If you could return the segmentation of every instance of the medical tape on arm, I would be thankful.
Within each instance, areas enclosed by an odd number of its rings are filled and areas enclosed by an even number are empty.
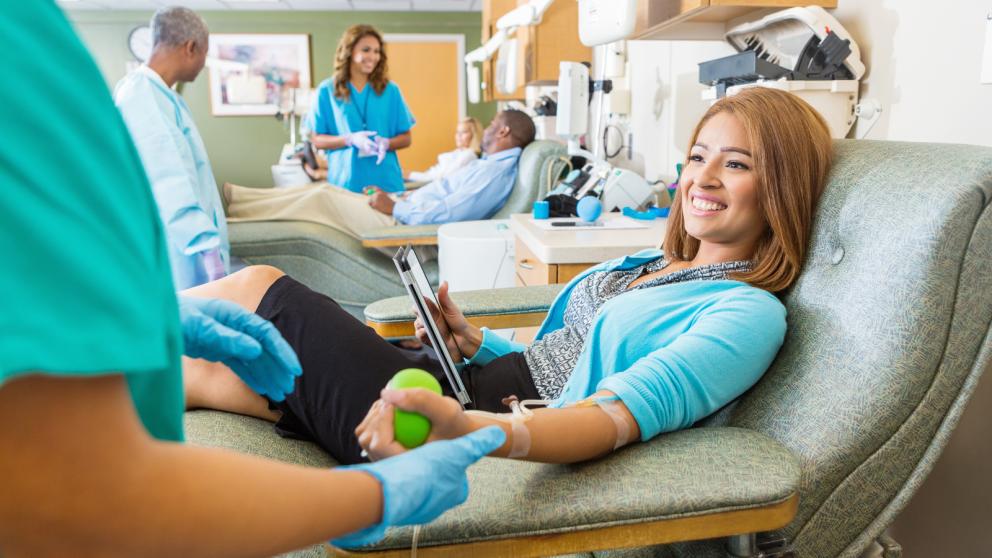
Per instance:
[[[617,395],[596,397],[577,402],[569,407],[588,407],[597,406],[611,418],[614,424],[616,432],[616,437],[613,449],[614,451],[631,442],[631,429],[624,406]]]
[[[526,405],[547,405],[548,401],[538,400],[528,400],[520,401],[514,395],[502,400],[511,407],[510,414],[502,413],[500,414],[482,411],[467,411],[467,413],[495,420],[502,423],[511,425],[511,446],[507,457],[515,459],[525,457],[530,454],[531,444],[531,437],[529,429],[526,424],[533,416],[533,412]]]

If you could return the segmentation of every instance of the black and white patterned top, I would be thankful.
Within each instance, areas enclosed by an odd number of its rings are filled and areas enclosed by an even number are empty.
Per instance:
[[[569,298],[563,317],[563,327],[546,335],[540,340],[534,341],[523,353],[537,389],[543,399],[553,400],[558,398],[572,373],[583,348],[586,337],[599,310],[607,301],[625,292],[633,281],[643,275],[662,270],[670,263],[664,257],[627,270],[619,270],[594,272],[575,285]],[[689,268],[669,273],[637,285],[634,290],[687,281],[726,279],[730,273],[750,270],[751,264],[746,261],[735,261]]]

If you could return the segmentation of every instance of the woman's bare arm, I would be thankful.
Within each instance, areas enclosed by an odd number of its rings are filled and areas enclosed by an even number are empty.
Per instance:
[[[335,150],[343,148],[347,146],[346,140],[346,136],[338,136],[323,134],[316,134],[310,137],[311,142],[316,149],[325,150]]]
[[[217,556],[222,555],[273,555],[326,540],[380,521],[382,502],[381,486],[371,475],[301,467],[222,450],[155,441],[146,433],[135,413],[124,378],[120,374],[73,379],[31,374],[0,386],[0,478],[4,479],[4,497],[0,499],[0,548],[5,556],[34,555]]]
[[[334,150],[343,148],[347,146],[346,140],[346,136],[336,136],[324,134],[318,134],[311,137],[311,142],[315,148],[323,150]],[[394,151],[403,149],[412,145],[412,134],[410,131],[397,135],[390,139],[389,149]]]
[[[407,148],[412,145],[412,133],[409,131],[395,136],[390,139],[389,149],[396,151]]]
[[[600,457],[612,452],[620,435],[622,445],[639,439],[640,433],[637,423],[621,401],[610,402],[618,412],[617,416],[625,425],[622,432],[611,415],[591,401],[596,398],[611,398],[614,394],[604,391],[596,394],[581,406],[558,408],[536,409],[523,426],[529,439],[527,454],[518,458],[530,461],[553,463],[574,463]],[[427,416],[432,424],[431,440],[454,438],[490,425],[500,426],[507,435],[506,443],[490,455],[507,458],[516,444],[520,444],[521,432],[514,432],[510,414],[500,414],[464,412],[454,399],[440,396],[423,389],[383,390],[381,402],[371,408],[369,414],[356,431],[360,443],[375,460],[402,453],[405,449],[393,440],[393,413],[395,408],[416,412]]]

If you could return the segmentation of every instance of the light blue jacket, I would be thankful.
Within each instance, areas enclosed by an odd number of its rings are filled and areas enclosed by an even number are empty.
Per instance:
[[[451,222],[486,219],[496,213],[507,200],[515,184],[521,148],[516,147],[492,154],[488,154],[451,174],[413,191],[406,199],[397,201],[393,210],[393,216],[400,223],[410,225],[447,223]]]
[[[601,389],[616,393],[637,421],[643,442],[661,433],[686,428],[730,402],[756,383],[773,360],[783,342],[786,329],[786,310],[774,295],[741,282],[729,280],[699,280],[629,291],[606,302],[595,317],[581,354],[560,398],[552,406],[559,407],[584,399]],[[648,250],[597,265],[574,278],[556,298],[536,338],[562,327],[564,312],[574,285],[593,272],[630,269],[663,256],[660,250]],[[503,354],[526,349],[522,346],[485,330],[482,346],[469,363],[482,365]]]
[[[187,105],[177,93],[167,86],[160,76],[149,67],[143,65],[119,81],[115,89],[115,101],[131,134],[150,182],[168,238],[170,260],[175,287],[179,290],[206,283],[207,277],[203,262],[203,253],[218,249],[225,266],[229,270],[229,245],[225,218],[220,198],[205,148]]]

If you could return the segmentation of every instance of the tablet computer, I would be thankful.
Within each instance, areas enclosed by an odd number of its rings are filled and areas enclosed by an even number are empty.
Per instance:
[[[319,170],[319,164],[317,160],[313,145],[309,140],[305,140],[301,151],[300,151],[302,166],[308,167],[312,170],[315,171]]]
[[[430,343],[436,352],[443,370],[456,398],[463,408],[472,403],[455,366],[435,320],[425,301],[430,300],[435,306],[439,308],[437,297],[426,276],[419,260],[411,245],[406,245],[398,250],[393,259],[407,292],[413,300],[416,310],[423,319]]]

